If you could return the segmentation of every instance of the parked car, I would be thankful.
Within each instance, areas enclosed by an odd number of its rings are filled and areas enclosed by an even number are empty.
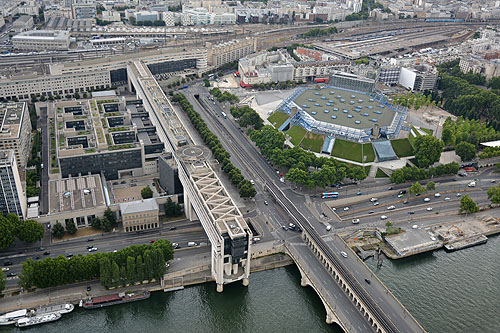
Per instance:
[[[15,272],[9,272],[7,275],[7,277],[13,277],[17,275]]]

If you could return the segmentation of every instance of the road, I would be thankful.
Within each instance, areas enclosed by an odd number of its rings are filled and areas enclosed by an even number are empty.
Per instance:
[[[207,125],[219,138],[231,155],[239,159],[241,164],[245,166],[246,172],[252,175],[258,187],[266,188],[296,222],[303,227],[305,232],[312,237],[350,286],[360,298],[384,329],[388,331],[397,331],[396,327],[406,332],[413,332],[421,329],[414,320],[409,320],[398,313],[388,313],[381,310],[378,303],[386,303],[385,309],[396,307],[403,309],[392,295],[384,294],[378,294],[375,300],[363,287],[365,275],[357,276],[350,273],[342,264],[340,257],[340,253],[333,250],[326,245],[316,230],[322,230],[321,234],[325,234],[324,228],[315,228],[321,224],[311,215],[303,215],[307,210],[304,206],[304,197],[296,195],[278,180],[275,171],[241,132],[239,128],[229,119],[225,119],[219,116],[222,110],[208,100],[206,90],[199,86],[194,86],[187,91],[188,99],[196,110],[201,114]],[[315,260],[315,266],[325,270],[319,260]],[[199,99],[202,104],[201,106],[192,94],[199,94]],[[363,322],[357,321],[353,326],[362,326]],[[382,290],[382,284],[378,281]],[[357,262],[360,266],[364,264]]]
[[[22,263],[29,258],[36,260],[42,259],[48,257],[54,258],[60,255],[66,256],[70,254],[76,255],[89,253],[87,247],[91,245],[97,248],[97,252],[111,252],[132,245],[149,244],[151,240],[166,239],[174,243],[178,243],[181,251],[187,248],[187,243],[192,242],[208,244],[208,238],[198,222],[191,222],[184,220],[168,223],[168,228],[177,228],[174,230],[168,230],[163,231],[153,230],[142,234],[119,232],[93,235],[88,238],[60,241],[44,247],[43,252],[36,248],[32,248],[27,251],[15,252],[3,252],[0,260],[3,268],[6,261],[10,261],[14,264],[9,267],[9,271],[4,274],[14,273],[18,276],[22,271]],[[17,277],[12,278],[8,278],[7,287],[14,286],[17,282]],[[51,253],[44,255],[46,251]],[[92,242],[87,240],[92,238]],[[189,253],[199,253],[196,251]]]

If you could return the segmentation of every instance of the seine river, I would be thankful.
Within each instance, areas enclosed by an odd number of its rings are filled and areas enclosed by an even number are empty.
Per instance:
[[[73,313],[65,315],[60,321],[31,328],[32,332],[121,332],[260,332],[343,332],[338,326],[325,324],[325,314],[322,303],[311,289],[300,287],[300,275],[294,266],[252,274],[249,287],[242,287],[240,283],[227,286],[222,294],[216,293],[214,283],[191,287],[184,290],[166,294],[157,291],[146,301],[93,310],[76,309]],[[500,237],[493,237],[484,245],[452,253],[440,251],[398,261],[385,260],[381,269],[375,270],[375,260],[369,259],[367,263],[386,284],[424,327],[428,332],[499,332],[500,322]],[[17,331],[14,327],[1,327],[0,331]]]

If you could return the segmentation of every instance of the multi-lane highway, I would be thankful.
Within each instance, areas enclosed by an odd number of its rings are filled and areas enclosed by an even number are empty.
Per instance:
[[[39,260],[49,257],[55,258],[60,255],[64,256],[81,254],[85,255],[89,253],[87,247],[91,245],[97,248],[97,252],[111,252],[131,245],[150,244],[152,240],[167,239],[173,243],[178,243],[181,251],[188,247],[187,242],[194,242],[205,246],[208,242],[208,238],[198,222],[191,222],[184,220],[168,223],[168,227],[161,231],[155,230],[139,234],[135,233],[124,233],[124,232],[100,234],[92,235],[87,238],[56,242],[42,249],[38,248],[33,248],[15,252],[2,252],[0,259],[0,264],[3,267],[8,267],[9,271],[4,272],[6,276],[9,273],[15,273],[17,276],[8,278],[7,287],[17,284],[17,277],[22,273],[22,263],[28,259]],[[198,253],[208,251],[208,247],[190,253]],[[12,262],[11,266],[3,266],[7,262]]]

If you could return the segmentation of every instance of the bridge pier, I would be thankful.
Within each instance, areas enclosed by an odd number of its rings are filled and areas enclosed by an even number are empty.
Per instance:
[[[186,218],[190,220],[188,221],[193,221],[197,220],[197,217],[195,213],[189,197],[187,193],[185,191],[184,193],[184,209]]]

